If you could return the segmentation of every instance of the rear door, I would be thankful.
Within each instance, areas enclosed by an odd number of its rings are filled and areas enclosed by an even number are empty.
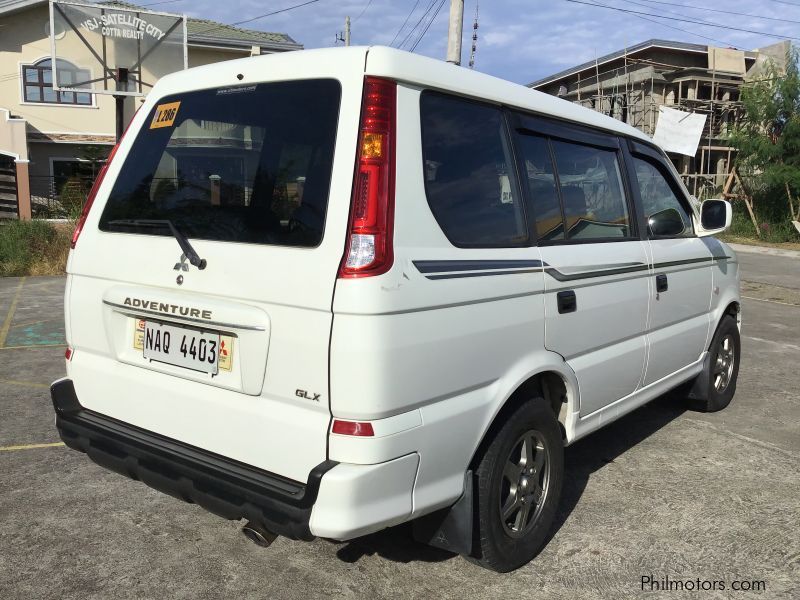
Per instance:
[[[639,143],[633,143],[631,158],[633,186],[647,225],[653,273],[650,282],[651,289],[650,314],[648,329],[649,357],[643,384],[648,385],[665,377],[698,360],[706,346],[709,333],[709,313],[712,283],[712,255],[705,243],[694,234],[689,202],[660,153]]]
[[[645,363],[645,334],[649,295],[647,278],[648,266],[646,250],[638,235],[635,217],[626,192],[622,155],[617,138],[549,122],[538,118],[519,116],[517,143],[522,162],[521,168],[528,175],[530,196],[536,220],[536,229],[545,270],[545,347],[562,355],[576,374],[579,383],[581,416],[586,416],[633,392],[639,387]]]
[[[324,461],[329,423],[328,362],[333,287],[344,244],[363,71],[363,52],[347,54],[338,66],[321,65],[299,54],[269,61],[271,82],[262,82],[264,58],[226,67],[225,63],[168,77],[152,94],[136,118],[111,167],[70,260],[68,310],[74,356],[68,367],[80,401],[88,408],[132,424],[299,481],[305,481],[311,468]],[[189,262],[168,223],[184,235],[207,265],[202,270]]]

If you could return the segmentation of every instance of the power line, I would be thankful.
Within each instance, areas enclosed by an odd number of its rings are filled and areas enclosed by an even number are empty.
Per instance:
[[[724,46],[736,47],[736,45],[714,38],[703,35],[683,29],[668,25],[660,21],[655,21],[639,15],[632,15],[643,20],[658,24],[698,37],[721,44]],[[647,6],[633,0],[621,0],[627,3],[648,8]],[[670,14],[680,14],[670,10],[666,9]],[[657,18],[669,19],[670,17],[665,15]],[[682,17],[686,15],[678,15]]]
[[[289,11],[298,8],[311,4],[318,2],[320,0],[308,0],[308,1],[271,12],[260,15],[247,19],[241,21],[235,22],[232,25],[236,26],[247,23],[274,15]]]
[[[359,14],[354,20],[353,23],[357,22],[360,19],[370,6],[372,4],[373,0],[369,0],[365,6]]]
[[[402,48],[411,37],[423,21],[434,7],[436,0],[431,0],[428,7],[422,15],[417,22],[409,31],[406,35],[403,40],[398,46],[398,48]]]
[[[420,33],[417,37],[415,41],[410,46],[408,51],[413,52],[424,37],[433,22],[436,18],[443,5],[446,0],[441,0],[439,5],[436,10],[432,12],[430,17]]]
[[[138,6],[144,7],[148,7],[166,4],[169,4],[184,1],[182,0],[162,0],[162,1],[146,4],[140,5]]]
[[[784,40],[788,39],[800,41],[800,38],[769,33],[767,32],[752,30],[730,26],[714,24],[704,21],[678,17],[666,17],[660,15],[616,7],[603,4],[587,2],[582,0],[566,0],[567,2],[613,10],[620,12],[637,15],[644,15],[659,18],[669,18],[673,20],[691,23],[716,28],[742,32],[770,37]]]
[[[420,0],[417,0],[401,26],[398,30],[394,37],[389,45],[393,47],[395,42],[408,22],[410,18],[416,9],[418,5]]]
[[[638,15],[632,15],[642,20],[688,34],[721,44],[724,46],[736,47],[735,46],[726,42],[700,34],[681,28],[674,26],[652,19]]]
[[[774,17],[729,11],[689,5],[663,1],[664,0],[642,0],[650,4],[656,4],[683,8],[700,11],[710,12],[733,15],[787,23],[800,24],[800,21]],[[637,2],[631,2],[631,3],[650,8]],[[673,11],[667,11],[676,14],[680,14]],[[793,5],[799,7],[800,9],[800,5]]]
[[[308,0],[305,2],[290,6],[282,9],[259,15],[240,21],[229,24],[221,24],[202,31],[194,32],[194,35],[200,35],[205,34],[227,27],[233,27],[248,23],[278,14],[315,3],[321,0]]]
[[[424,37],[431,25],[435,20],[444,5],[447,0],[441,0],[436,10],[419,37],[409,51],[413,52],[419,44]]]
[[[411,27],[403,39],[398,46],[398,48],[402,48],[411,38],[416,32],[420,25],[427,17],[433,9],[435,5],[436,0],[430,0],[427,8],[422,14],[418,20],[413,27]]]

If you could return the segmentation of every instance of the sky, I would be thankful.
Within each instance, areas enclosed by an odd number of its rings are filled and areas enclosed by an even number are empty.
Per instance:
[[[462,64],[468,65],[476,4],[480,10],[475,70],[523,84],[545,77],[564,69],[652,38],[656,38],[745,49],[754,49],[779,42],[778,35],[800,44],[800,0],[580,0],[574,3],[567,0],[465,0]],[[309,4],[241,25],[245,28],[286,33],[308,48],[337,46],[336,33],[343,31],[345,16],[351,16],[352,45],[391,45],[408,49],[416,43],[415,53],[441,59],[445,58],[450,0],[312,0]],[[141,0],[140,5],[151,5],[153,10],[185,13],[189,16],[212,19],[229,24],[300,4],[308,0]],[[703,21],[751,31],[738,31],[708,26]],[[647,14],[631,14],[589,4],[606,6]],[[718,11],[751,15],[724,14]]]

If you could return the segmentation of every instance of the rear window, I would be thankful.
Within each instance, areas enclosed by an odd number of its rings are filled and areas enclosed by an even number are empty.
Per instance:
[[[340,101],[340,84],[334,80],[323,79],[261,84],[198,91],[163,98],[146,120],[117,177],[100,220],[100,230],[107,231],[162,235],[171,235],[169,227],[157,228],[136,225],[137,220],[169,220],[189,238],[233,242],[312,247],[321,243],[326,215]]]
[[[459,247],[481,247],[520,246],[528,240],[528,233],[526,220],[513,178],[511,157],[501,110],[495,106],[485,105],[432,92],[424,92],[421,99],[422,139],[426,193],[429,204],[434,216],[450,242]]]

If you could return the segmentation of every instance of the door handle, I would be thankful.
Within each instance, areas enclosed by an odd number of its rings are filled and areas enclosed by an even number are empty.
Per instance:
[[[577,310],[577,301],[575,292],[571,290],[557,292],[557,302],[559,314],[574,312]]]
[[[662,273],[656,275],[656,289],[657,293],[666,292],[668,289],[668,280],[667,275]]]

